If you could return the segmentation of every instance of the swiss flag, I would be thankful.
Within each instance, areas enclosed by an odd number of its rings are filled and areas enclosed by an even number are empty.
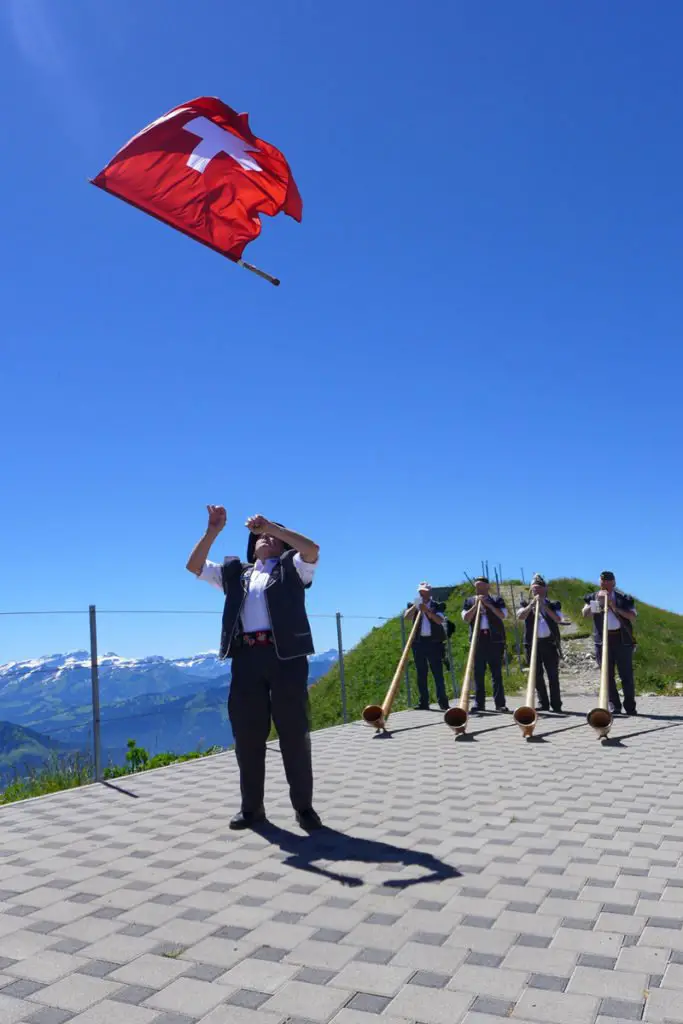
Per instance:
[[[261,232],[260,213],[273,216],[282,211],[298,221],[302,219],[302,200],[286,159],[278,149],[253,134],[249,126],[247,114],[239,114],[217,98],[206,97],[193,100],[173,109],[135,135],[97,176],[93,183],[233,260],[241,259],[245,246]]]

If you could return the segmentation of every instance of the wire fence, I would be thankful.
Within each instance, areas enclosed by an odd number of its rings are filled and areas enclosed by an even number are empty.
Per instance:
[[[230,680],[230,662],[219,662],[214,649],[219,609],[156,609],[98,608],[92,604],[86,609],[0,610],[0,620],[9,623],[22,616],[36,620],[31,643],[49,649],[49,637],[63,650],[65,636],[76,642],[71,656],[56,655],[0,665],[0,724],[25,730],[11,741],[30,765],[47,755],[75,754],[92,761],[94,777],[100,781],[111,766],[125,763],[132,740],[153,755],[175,750],[177,754],[233,744],[226,706]],[[310,619],[329,621],[328,634],[337,641],[327,653],[309,658],[309,683],[313,685],[333,668],[336,672],[326,686],[338,687],[327,699],[322,725],[357,718],[367,695],[369,704],[390,685],[389,676],[407,642],[406,621],[401,615],[387,616],[335,612],[310,614]],[[156,657],[130,659],[107,653],[132,636],[137,646],[146,643],[147,623],[152,616],[205,618],[208,627],[198,629],[206,654],[183,659]],[[358,670],[358,659],[348,660],[344,639],[344,621],[384,624],[394,621],[387,655]],[[464,667],[463,638],[453,647],[449,637],[446,644],[445,681],[449,698],[458,698],[458,681]],[[418,697],[415,665],[407,660],[395,708],[410,707]],[[17,772],[17,761],[0,745],[0,787],[11,771]],[[511,590],[513,620],[515,624],[515,648],[505,652],[507,672],[516,652],[522,668],[520,639],[514,614],[514,595]],[[73,627],[42,628],[37,624],[53,616],[73,618]],[[113,626],[119,617],[139,617],[134,625]],[[502,570],[495,566],[496,586],[502,582]],[[488,574],[488,563],[482,562],[482,573]]]
[[[91,760],[94,779],[101,780],[109,768],[125,761],[131,740],[154,755],[173,750],[179,754],[233,743],[227,712],[231,663],[219,661],[213,648],[221,612],[215,609],[168,609],[97,608],[93,604],[86,609],[36,609],[0,611],[0,621],[9,624],[23,616],[37,621],[31,628],[33,648],[48,650],[58,645],[64,651],[64,636],[69,638],[70,655],[48,655],[24,661],[0,664],[0,723],[16,728],[10,740],[0,746],[0,790],[11,774],[28,769],[42,757],[68,755]],[[154,657],[135,659],[104,653],[115,649],[121,641],[121,629],[112,627],[117,617],[140,618],[132,633],[145,636],[144,622],[155,616],[205,617],[208,628],[200,627],[199,634],[207,639],[202,648],[210,653],[181,659]],[[347,619],[381,626],[391,620],[390,616],[311,612],[312,620],[329,620],[336,637],[336,649],[310,658],[310,684],[337,665],[339,678],[338,712],[345,723],[348,719],[343,621]],[[75,620],[70,628],[38,625],[55,616]],[[363,686],[381,685],[384,680],[368,679]],[[18,750],[21,764],[12,755],[11,746]],[[406,673],[407,693],[411,691],[410,676]],[[131,631],[130,623],[126,623],[126,636]]]

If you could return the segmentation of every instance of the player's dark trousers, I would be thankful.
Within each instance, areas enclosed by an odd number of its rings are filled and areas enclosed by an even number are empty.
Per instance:
[[[235,750],[239,768],[243,811],[257,811],[263,806],[265,777],[266,745],[272,721],[277,729],[280,749],[289,786],[292,805],[298,812],[312,808],[313,777],[312,773],[308,687],[308,662],[306,656],[284,661],[279,660],[272,645],[238,649],[232,659],[232,677],[228,702],[228,711],[235,742]]]
[[[504,649],[504,644],[493,640],[489,631],[480,630],[475,656],[474,674],[475,682],[475,703],[480,708],[484,708],[486,699],[485,686],[485,677],[487,666],[490,670],[492,681],[494,703],[497,709],[505,706],[506,700],[503,683],[502,668]]]
[[[628,713],[636,710],[635,690],[633,668],[633,647],[622,642],[621,631],[615,631],[609,633],[609,658],[608,662],[609,682],[609,701],[618,712],[621,708],[621,699],[617,689],[615,674],[615,669],[618,671],[624,698],[624,710]],[[596,644],[595,649],[598,666],[602,665],[602,645]]]
[[[562,705],[559,676],[559,653],[552,637],[538,639],[536,678],[535,685],[540,705],[544,708],[552,707],[553,711],[560,712]],[[531,655],[531,645],[526,645],[527,659],[530,663]],[[548,689],[546,685],[544,671],[548,681]],[[549,688],[550,698],[547,693]]]
[[[442,644],[431,640],[418,638],[413,644],[412,650],[415,663],[420,704],[429,705],[428,673],[430,668],[434,679],[437,699],[439,703],[444,704],[448,702],[444,681],[443,666],[443,656],[444,652]]]

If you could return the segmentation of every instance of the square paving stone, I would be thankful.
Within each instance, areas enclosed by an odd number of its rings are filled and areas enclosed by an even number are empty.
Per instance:
[[[169,1012],[153,1018],[152,1024],[196,1024],[196,1017],[174,1012]]]
[[[474,915],[465,915],[460,923],[464,926],[467,926],[488,929],[492,928],[495,923],[495,919]]]
[[[580,954],[578,961],[578,966],[595,968],[605,970],[614,970],[616,966],[616,959],[604,956],[589,954]]]
[[[365,919],[364,924],[373,924],[389,926],[395,923],[399,918],[398,916],[384,913],[374,913]]]
[[[270,998],[269,994],[247,989],[239,989],[231,995],[224,1001],[228,1004],[245,1008],[256,1010],[266,1001]]]
[[[198,963],[192,965],[185,973],[185,977],[191,978],[208,982],[212,982],[225,973],[224,968],[208,964]]]
[[[498,955],[471,951],[466,958],[465,963],[472,966],[492,967],[496,968],[502,963],[503,957]]]
[[[539,948],[546,948],[550,945],[551,939],[547,937],[529,934],[522,934],[517,937],[516,944],[518,945]]]
[[[214,933],[213,933],[212,938],[217,939],[225,939],[233,941],[237,941],[243,938],[248,933],[248,929],[228,926],[229,927],[223,927]]]
[[[393,951],[371,948],[362,948],[354,958],[357,961],[379,964],[383,965],[388,964],[395,954]]]
[[[134,1005],[140,1005],[147,999],[154,995],[156,990],[145,986],[139,986],[127,985],[120,988],[120,990],[109,997],[112,1000],[123,1003]]]
[[[66,1011],[50,1007],[45,1007],[38,1010],[26,1018],[28,1024],[66,1024],[66,1022],[72,1020],[72,1014]]]
[[[435,933],[423,931],[418,931],[412,935],[410,941],[426,945],[439,946],[443,945],[448,936],[444,934]]]
[[[448,975],[426,971],[417,971],[409,980],[409,984],[419,985],[430,988],[445,988],[450,978]]]
[[[618,1018],[622,1020],[641,1020],[645,1004],[611,998],[606,998],[601,1001],[600,1008],[600,1014],[604,1016]]]
[[[485,996],[477,996],[471,1008],[472,1012],[494,1016],[505,1017],[509,1017],[514,1009],[514,1004],[506,1001]]]
[[[529,983],[529,987],[551,991],[564,992],[570,979],[541,974],[532,974]]]
[[[326,971],[322,969],[309,967],[303,967],[296,975],[293,980],[319,985],[327,985],[335,976],[336,972],[330,971]]]
[[[109,974],[118,969],[119,965],[113,962],[97,960],[91,960],[78,968],[78,973],[98,977],[105,977]]]
[[[362,993],[356,993],[347,1004],[347,1008],[368,1013],[377,1014],[381,1014],[391,1000],[389,998],[372,994]]]
[[[40,989],[45,986],[41,983],[21,979],[14,982],[2,988],[2,995],[12,997],[18,999],[25,999],[35,994]]]
[[[262,946],[250,954],[251,958],[274,962],[279,962],[287,955],[288,951],[280,948],[267,946]]]
[[[312,940],[325,942],[338,943],[344,938],[347,933],[336,929],[322,928],[316,931],[311,937]]]

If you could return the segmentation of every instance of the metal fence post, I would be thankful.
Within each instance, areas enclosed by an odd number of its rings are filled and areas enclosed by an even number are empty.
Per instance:
[[[408,662],[406,661],[404,672],[404,676],[406,689],[407,701],[408,706],[410,707],[412,703],[410,679]],[[403,614],[400,615],[400,622],[402,649],[405,650],[407,639],[405,621]]]
[[[337,612],[336,615],[337,633],[338,647],[338,658],[340,681],[342,712],[343,723],[346,723],[348,719],[347,710],[347,701],[345,679],[345,675],[344,656],[342,634],[341,613]]]
[[[97,639],[96,605],[89,605],[90,644],[91,668],[92,706],[93,728],[93,742],[95,781],[100,781],[102,777],[101,760],[100,704],[99,697],[99,685]]]
[[[448,658],[450,669],[450,674],[454,699],[458,699],[458,694],[456,684],[456,680],[455,669],[452,650],[451,637],[447,635],[446,639]]]
[[[520,671],[523,671],[523,666],[521,654],[519,627],[519,622],[517,616],[516,603],[512,583],[510,583],[510,588],[515,635],[517,654],[519,663]]]

